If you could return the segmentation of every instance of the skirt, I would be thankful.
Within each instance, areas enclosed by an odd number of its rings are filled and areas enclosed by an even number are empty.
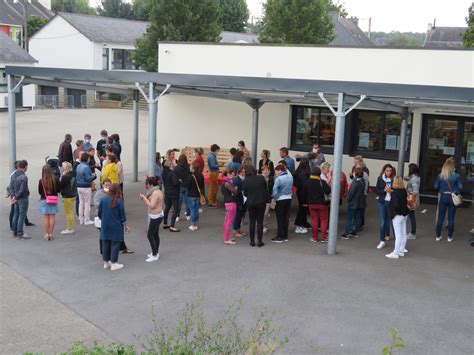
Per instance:
[[[46,204],[46,200],[41,199],[39,203],[39,212],[43,215],[54,215],[60,212],[57,204],[54,205],[50,204]]]

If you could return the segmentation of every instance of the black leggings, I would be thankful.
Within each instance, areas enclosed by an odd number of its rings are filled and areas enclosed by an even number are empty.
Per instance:
[[[178,211],[179,197],[174,198],[170,198],[165,196],[165,205],[164,216],[163,220],[165,225],[168,225],[168,215],[171,208],[172,206],[173,208],[173,213],[170,225],[172,227],[176,226],[175,225],[176,219],[178,216]]]
[[[275,210],[276,214],[278,228],[277,237],[284,238],[288,238],[289,216],[290,218],[291,199],[286,199],[282,200],[276,201],[276,206]]]
[[[160,244],[159,229],[161,223],[163,219],[163,217],[159,217],[161,218],[152,219],[150,218],[149,226],[147,234],[148,241],[149,240],[152,251],[153,256],[156,256],[158,253]]]
[[[258,242],[262,242],[263,234],[263,223],[266,206],[266,203],[252,206],[250,204],[247,208],[249,215],[249,229],[250,239],[253,243],[255,239],[255,229],[257,225],[257,234]]]

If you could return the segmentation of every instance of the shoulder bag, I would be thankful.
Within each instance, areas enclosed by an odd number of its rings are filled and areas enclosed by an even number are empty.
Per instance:
[[[412,192],[407,192],[407,206],[409,210],[414,210],[418,207],[417,198],[416,200],[416,195]]]
[[[330,199],[326,193],[325,194],[324,189],[321,178],[320,181],[319,179],[320,184],[324,197],[324,205],[329,205],[330,203]]]
[[[45,197],[46,204],[53,205],[57,205],[58,201],[58,196],[56,195],[47,195],[44,184],[42,179],[41,178],[41,182],[42,184],[43,190]]]
[[[447,181],[448,187],[451,193],[452,200],[454,205],[457,207],[463,204],[463,198],[461,194],[460,193],[458,194],[454,193],[452,189],[448,177]]]
[[[192,174],[194,180],[197,188],[200,195],[200,202],[201,206],[203,206],[207,204],[206,198],[205,197],[202,193],[200,189],[199,185],[196,178],[194,174]]]

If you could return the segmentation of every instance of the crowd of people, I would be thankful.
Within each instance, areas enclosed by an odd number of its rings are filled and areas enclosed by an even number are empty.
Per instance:
[[[242,227],[248,214],[248,234],[250,247],[264,247],[263,235],[270,232],[269,219],[273,209],[277,225],[270,242],[284,243],[289,241],[290,212],[294,194],[298,205],[294,222],[296,234],[307,234],[311,230],[310,242],[328,243],[329,205],[334,198],[342,206],[343,200],[347,200],[344,230],[340,237],[344,239],[359,238],[364,229],[367,200],[370,192],[369,171],[362,156],[354,156],[354,164],[349,174],[350,186],[345,172],[335,177],[318,144],[314,144],[311,151],[297,156],[295,161],[289,154],[289,149],[284,147],[279,150],[279,159],[274,164],[268,150],[261,151],[259,162],[253,162],[243,140],[239,141],[237,148],[230,149],[230,156],[225,163],[219,162],[220,146],[212,144],[207,159],[207,173],[202,148],[194,148],[192,161],[177,149],[169,149],[164,156],[157,152],[155,175],[147,177],[145,184],[146,192],[139,195],[148,210],[149,222],[147,236],[152,252],[147,255],[146,262],[159,261],[160,228],[176,233],[180,231],[177,224],[182,218],[190,222],[188,227],[191,232],[199,229],[200,216],[205,205],[212,209],[220,207],[217,197],[220,190],[226,212],[223,227],[223,241],[225,245],[235,245],[238,240],[247,236]],[[125,236],[130,230],[126,216],[123,193],[124,174],[121,159],[122,149],[118,133],[110,135],[103,129],[95,148],[91,142],[91,134],[85,134],[84,139],[75,141],[76,149],[72,150],[72,136],[68,133],[60,145],[57,157],[47,157],[38,182],[39,210],[43,218],[44,240],[54,240],[56,220],[61,195],[66,219],[66,228],[59,233],[66,235],[74,234],[76,221],[85,226],[94,225],[100,230],[100,249],[106,269],[118,270],[124,267],[118,261],[119,253],[134,253],[125,244]],[[374,190],[380,225],[378,249],[386,247],[392,232],[395,239],[394,248],[386,257],[396,259],[405,256],[407,239],[416,239],[416,211],[420,202],[420,174],[416,164],[409,164],[408,177],[397,176],[394,166],[386,164],[379,175]],[[454,219],[462,186],[460,178],[456,172],[454,158],[446,160],[435,184],[439,197],[436,227],[436,241],[442,241],[441,230],[447,212],[448,218],[448,243],[454,240]],[[26,160],[16,161],[16,170],[11,174],[6,196],[11,199],[10,228],[15,239],[30,239],[23,226],[33,225],[27,218],[30,193],[26,173],[28,164]],[[339,197],[332,194],[333,179],[340,179],[341,187]],[[407,219],[411,221],[411,232],[407,234]],[[209,185],[207,199],[205,195],[206,179]],[[91,205],[95,207],[95,215],[91,217]]]

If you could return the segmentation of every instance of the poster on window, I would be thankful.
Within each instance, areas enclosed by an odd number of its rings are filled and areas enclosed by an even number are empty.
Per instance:
[[[429,141],[429,149],[431,149],[440,150],[444,148],[445,144],[445,143],[444,139],[432,138],[430,138]]]
[[[396,135],[387,135],[386,138],[386,144],[385,149],[388,150],[397,150],[399,146],[400,140],[400,136]]]
[[[361,148],[369,148],[369,144],[370,134],[365,132],[360,132],[359,135],[359,140],[358,147]]]
[[[473,165],[474,165],[474,141],[468,141],[467,144],[467,149],[466,164]]]
[[[454,156],[455,154],[455,148],[453,147],[443,147],[443,154],[446,155]]]

